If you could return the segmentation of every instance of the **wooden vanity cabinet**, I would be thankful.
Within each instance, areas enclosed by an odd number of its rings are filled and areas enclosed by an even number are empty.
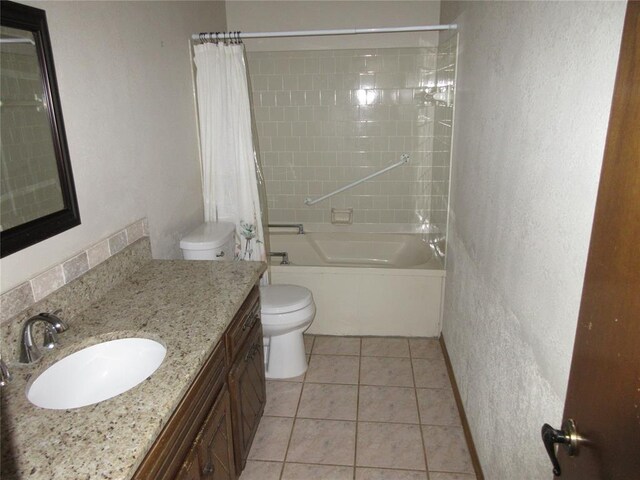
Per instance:
[[[264,362],[260,316],[259,290],[256,284],[243,304],[169,420],[134,475],[134,480],[236,480],[242,471],[266,401]]]
[[[144,459],[133,477],[137,480],[173,480],[181,469],[186,458],[191,455],[192,446],[213,406],[220,391],[227,388],[225,383],[227,371],[226,358],[226,351],[224,343],[220,342],[202,367],[195,380],[189,387],[185,395]]]

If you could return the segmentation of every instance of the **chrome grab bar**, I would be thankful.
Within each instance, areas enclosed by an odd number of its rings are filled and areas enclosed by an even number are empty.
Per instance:
[[[286,265],[290,264],[288,256],[288,252],[269,252],[269,256],[272,257],[282,257],[282,259],[280,263],[280,265]]]
[[[298,230],[298,234],[305,234],[303,224],[268,224],[269,229],[270,228],[297,228]]]
[[[315,199],[308,197],[303,202],[308,206],[310,206],[329,198],[333,196],[346,190],[356,186],[368,180],[378,176],[406,163],[409,161],[409,154],[402,154],[400,161],[394,164],[388,166],[377,172],[375,172],[361,179],[355,181],[351,183],[339,188],[332,192]]]

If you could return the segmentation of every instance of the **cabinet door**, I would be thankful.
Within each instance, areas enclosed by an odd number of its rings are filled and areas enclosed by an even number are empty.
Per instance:
[[[229,394],[225,388],[220,395],[207,420],[201,432],[197,446],[200,469],[200,479],[205,480],[236,480],[232,436],[232,429]]]
[[[243,469],[256,431],[263,412],[266,399],[266,388],[262,331],[261,324],[259,323],[254,326],[253,331],[249,336],[245,346],[237,357],[229,375],[232,406],[232,414],[236,464],[236,469],[239,474]]]
[[[195,442],[204,422],[212,408],[220,390],[225,388],[225,383],[227,369],[225,359],[226,355],[224,342],[220,342],[204,365],[159,436],[142,462],[134,476],[133,480],[174,480],[176,476],[185,474],[182,470],[184,462],[192,456],[190,449]],[[190,479],[195,477],[184,477]]]
[[[200,469],[197,449],[193,448],[188,455],[186,459],[182,465],[176,477],[176,480],[202,480],[200,473]]]

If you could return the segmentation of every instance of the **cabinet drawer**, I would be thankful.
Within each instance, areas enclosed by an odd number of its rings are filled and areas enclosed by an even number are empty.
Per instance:
[[[229,365],[237,355],[239,350],[243,348],[243,344],[256,323],[260,323],[260,311],[259,288],[256,284],[252,290],[229,326],[226,333],[227,351]]]
[[[196,436],[212,406],[217,394],[224,384],[226,375],[226,351],[224,342],[219,342],[174,412],[133,477],[135,479],[145,479],[162,480],[175,478]],[[189,478],[185,473],[185,478]]]

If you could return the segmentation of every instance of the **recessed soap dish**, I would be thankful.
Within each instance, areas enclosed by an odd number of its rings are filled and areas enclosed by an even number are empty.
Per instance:
[[[353,223],[353,208],[343,209],[331,208],[331,223],[336,224],[349,225]]]

